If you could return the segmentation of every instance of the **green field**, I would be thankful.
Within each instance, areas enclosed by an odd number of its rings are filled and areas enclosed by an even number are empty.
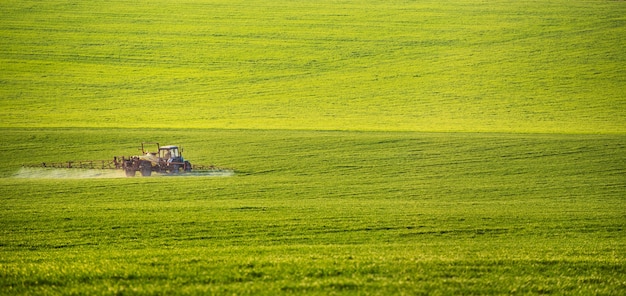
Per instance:
[[[241,1],[116,1],[104,3],[89,1],[6,1],[0,4],[2,45],[0,49],[1,84],[0,125],[10,127],[148,127],[336,130],[595,133],[600,132],[626,132],[624,85],[626,62],[626,5],[620,1],[383,1]]]
[[[363,295],[553,294],[618,295],[626,292],[626,51],[626,4],[622,1],[314,1],[106,1],[7,1],[0,2],[0,128],[4,164],[0,168],[0,294],[30,295],[83,294],[117,295],[192,294],[352,294]],[[95,159],[134,154],[142,141],[182,145],[190,162],[234,168],[234,177],[170,176],[104,178],[21,167],[25,163]]]

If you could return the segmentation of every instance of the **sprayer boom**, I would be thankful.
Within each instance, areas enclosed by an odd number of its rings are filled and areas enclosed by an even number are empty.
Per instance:
[[[55,162],[45,162],[38,164],[23,165],[23,167],[58,168],[65,168],[69,169],[73,168],[86,169],[113,169],[124,170],[126,176],[130,177],[135,176],[138,171],[144,176],[149,176],[153,173],[178,174],[194,171],[208,171],[212,172],[230,170],[216,167],[212,165],[197,165],[193,166],[190,162],[184,159],[182,155],[182,148],[173,145],[161,146],[157,143],[148,143],[144,142],[141,146],[141,155],[127,157],[123,156],[119,156],[113,157],[113,160],[91,160],[77,161]],[[148,151],[147,144],[151,144],[156,145],[156,150],[153,152]]]

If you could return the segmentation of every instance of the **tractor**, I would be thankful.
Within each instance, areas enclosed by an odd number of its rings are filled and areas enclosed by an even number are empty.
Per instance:
[[[168,174],[177,174],[183,172],[190,172],[192,168],[192,164],[185,160],[182,155],[182,147],[180,150],[178,146],[169,145],[167,146],[160,146],[159,143],[147,143],[143,142],[141,146],[142,155],[129,157],[115,157],[114,160],[115,166],[121,168],[125,171],[126,176],[130,177],[135,176],[138,170],[142,176],[150,176],[154,172]],[[146,150],[146,145],[156,145],[156,152],[150,152]]]

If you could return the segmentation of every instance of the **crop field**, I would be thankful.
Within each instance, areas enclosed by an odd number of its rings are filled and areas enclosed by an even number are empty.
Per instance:
[[[336,130],[506,132],[548,132],[569,133],[626,132],[624,87],[626,62],[626,5],[621,1],[379,1],[247,1],[193,0],[182,3],[163,0],[149,1],[5,1],[0,4],[2,46],[0,50],[1,84],[0,125],[11,127],[148,127]]]
[[[185,139],[189,159],[211,158],[236,167],[238,174],[231,177],[167,177],[100,179],[35,179],[6,177],[2,181],[2,289],[17,293],[227,293],[260,294],[293,293],[453,294],[556,293],[613,294],[625,288],[624,183],[626,149],[621,135],[541,135],[355,132],[208,130],[155,130],[153,135],[168,139],[172,134]],[[121,134],[113,130],[12,130],[3,131],[21,160],[67,142],[69,138],[83,138],[79,146],[67,148],[80,159],[101,150],[110,150]],[[125,141],[138,142],[147,134],[144,130],[124,130]],[[38,159],[64,156],[55,151]],[[25,134],[31,135],[27,143],[20,140]]]
[[[626,50],[626,1],[323,1],[232,1],[210,0],[168,1],[5,1],[0,2],[0,127],[3,164],[0,168],[0,295],[128,295],[213,294],[274,295],[278,294],[355,295],[565,294],[617,295],[626,293]],[[141,142],[182,145],[184,157],[193,163],[233,168],[234,174],[136,177],[131,179],[116,171],[25,168],[22,164],[104,159],[137,153]]]

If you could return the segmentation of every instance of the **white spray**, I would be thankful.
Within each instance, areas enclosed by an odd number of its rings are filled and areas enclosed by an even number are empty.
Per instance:
[[[127,178],[123,170],[103,169],[82,169],[74,168],[70,169],[66,168],[35,168],[23,167],[13,175],[14,178],[31,179],[77,179],[100,178]],[[234,171],[230,170],[213,170],[211,171],[194,171],[177,175],[169,175],[170,176],[187,176],[220,177],[229,177],[234,175]],[[151,178],[168,175],[152,175]]]

